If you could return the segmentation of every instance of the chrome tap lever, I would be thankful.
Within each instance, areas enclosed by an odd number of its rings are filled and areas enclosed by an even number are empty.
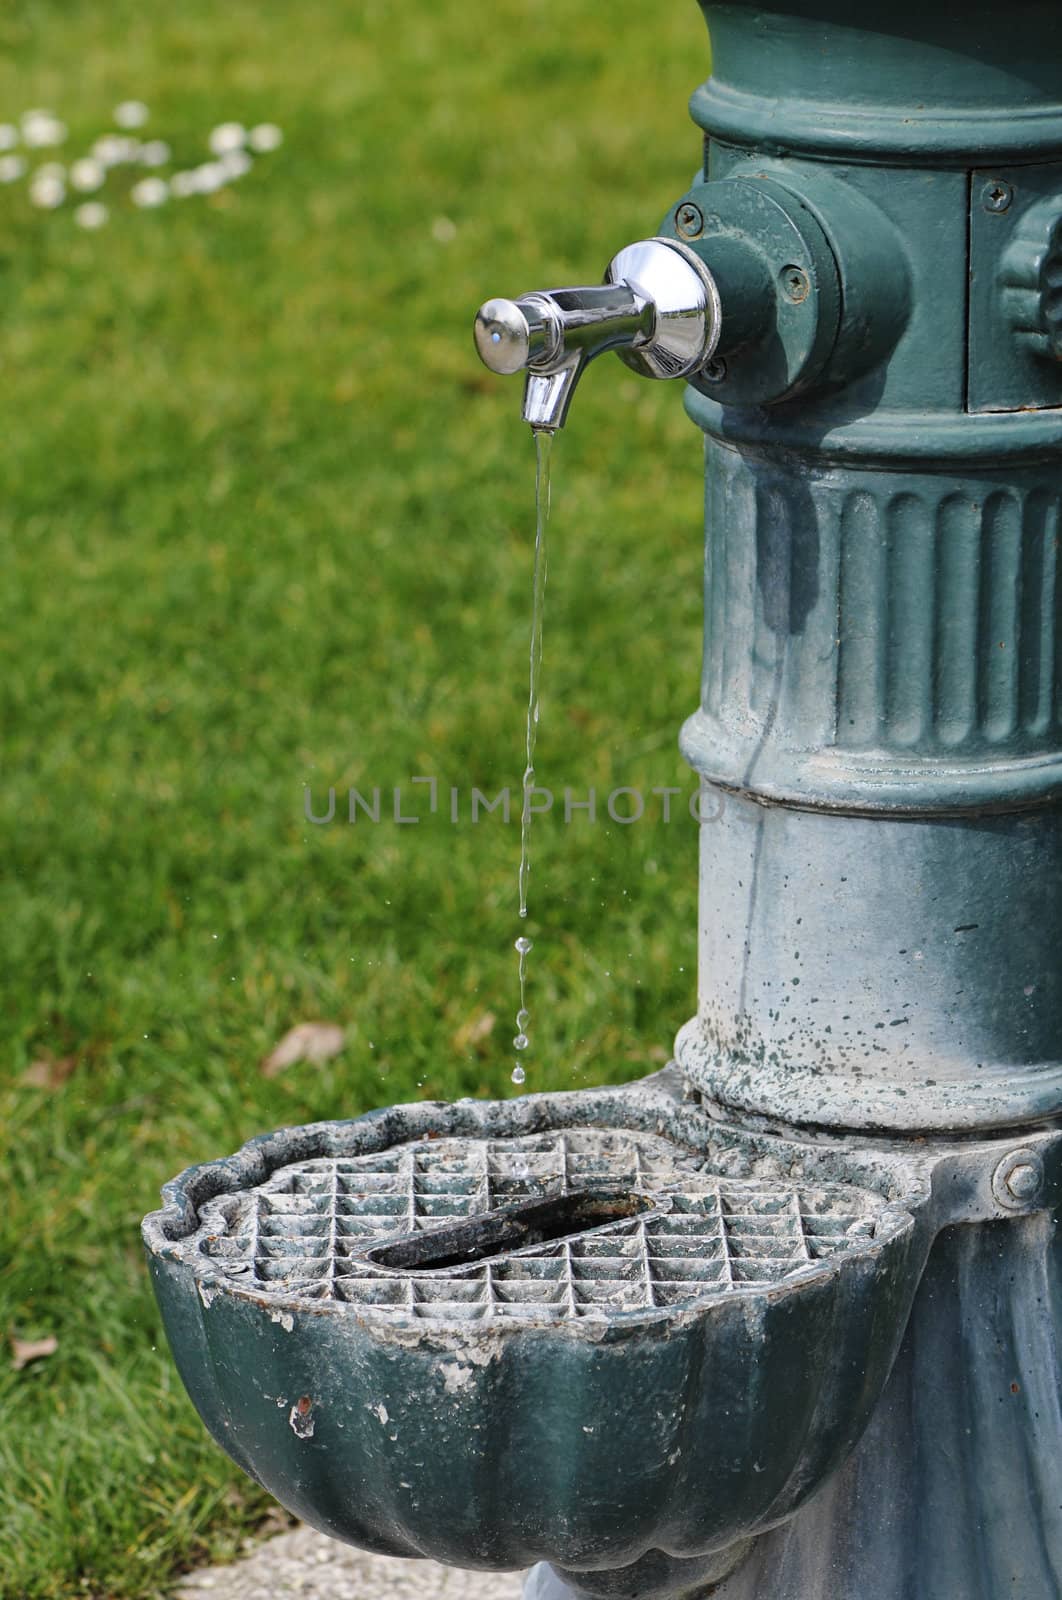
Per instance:
[[[589,361],[613,348],[635,370],[652,377],[689,376],[710,359],[720,335],[720,300],[712,275],[693,252],[674,240],[654,239],[632,244],[612,259],[603,285],[530,293],[515,300],[493,299],[482,305],[475,319],[475,340],[480,357],[491,370],[505,374],[526,370],[523,417],[534,429],[554,430],[564,425],[573,390]]]

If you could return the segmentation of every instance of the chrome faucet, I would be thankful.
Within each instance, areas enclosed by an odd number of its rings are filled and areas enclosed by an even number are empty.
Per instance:
[[[526,369],[523,417],[535,430],[553,431],[563,426],[575,387],[590,360],[612,349],[634,370],[654,378],[690,377],[711,359],[719,338],[721,319],[719,294],[712,275],[694,252],[675,240],[656,238],[629,245],[611,260],[602,285],[529,293],[515,300],[491,299],[480,308],[475,319],[475,340],[481,359],[490,370],[504,375]]]

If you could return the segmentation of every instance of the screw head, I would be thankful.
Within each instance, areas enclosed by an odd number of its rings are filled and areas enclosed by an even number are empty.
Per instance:
[[[700,235],[704,226],[704,219],[701,210],[693,202],[684,202],[677,207],[675,214],[676,230],[684,237],[691,238]]]
[[[707,361],[701,370],[701,375],[705,381],[715,384],[723,382],[727,375],[727,364],[722,358],[716,357]]]
[[[1002,180],[992,180],[984,185],[981,192],[981,198],[984,209],[989,212],[998,213],[1005,212],[1011,204],[1013,199],[1013,190],[1011,185]]]
[[[782,268],[780,276],[783,291],[787,299],[796,305],[806,300],[810,292],[810,280],[806,271],[796,264],[788,264]]]

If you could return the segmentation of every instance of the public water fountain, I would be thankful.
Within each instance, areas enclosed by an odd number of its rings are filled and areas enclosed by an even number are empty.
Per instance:
[[[143,1236],[180,1374],[214,1438],[285,1504],[321,1530],[374,1550],[501,1570],[533,1564],[527,1600],[869,1600],[1058,1600],[1062,1595],[1059,1206],[1062,1177],[1062,988],[1056,954],[1062,884],[1058,541],[1062,511],[1062,63],[1056,2],[915,0],[706,0],[715,67],[692,108],[706,135],[704,172],[651,239],[619,252],[601,286],[488,302],[476,322],[480,352],[497,371],[526,370],[524,414],[535,427],[560,427],[587,362],[610,348],[648,375],[687,377],[687,407],[707,436],[706,646],[701,705],[682,734],[687,758],[722,804],[702,835],[700,1003],[665,1071],[627,1088],[388,1108],[354,1120],[278,1131],[172,1181]]]

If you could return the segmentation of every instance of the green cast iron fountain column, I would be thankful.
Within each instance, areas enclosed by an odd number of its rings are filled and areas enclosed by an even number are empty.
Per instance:
[[[772,6],[707,3],[715,71],[692,105],[706,136],[706,174],[722,187],[737,174],[764,173],[813,205],[839,259],[842,300],[855,296],[871,334],[902,272],[907,278],[905,325],[884,359],[847,382],[843,362],[792,397],[759,407],[745,403],[761,358],[754,344],[733,353],[719,382],[695,378],[687,404],[707,435],[706,639],[701,707],[683,730],[686,756],[716,794],[703,805],[699,1016],[679,1036],[679,1061],[706,1093],[731,1107],[829,1127],[920,1131],[1006,1127],[1062,1109],[1062,973],[1053,944],[1062,924],[1062,846],[1058,542],[1062,496],[1062,13],[1040,0],[1009,6],[794,0]],[[879,275],[846,264],[855,198],[871,203],[892,239]]]
[[[686,407],[706,434],[705,653],[700,707],[683,729],[683,750],[702,779],[699,1011],[678,1037],[677,1060],[717,1117],[860,1144],[946,1141],[1056,1123],[1062,1111],[1062,605],[1062,10],[1049,0],[961,5],[945,0],[777,0],[768,4],[702,2],[713,42],[713,75],[691,104],[705,137],[704,175],[663,225],[717,271],[724,321],[712,358],[690,381]],[[1062,1257],[1054,1212],[1027,1219],[945,1230],[935,1246],[893,1375],[857,1450],[805,1509],[761,1539],[728,1578],[657,1553],[637,1574],[535,1573],[530,1600],[711,1595],[717,1600],[1053,1600],[1062,1598]],[[726,319],[737,281],[728,253],[757,230],[749,189],[806,206],[829,245],[818,257],[806,218],[790,205],[803,239],[783,265],[774,314]],[[795,327],[800,308],[814,299],[825,349]]]

